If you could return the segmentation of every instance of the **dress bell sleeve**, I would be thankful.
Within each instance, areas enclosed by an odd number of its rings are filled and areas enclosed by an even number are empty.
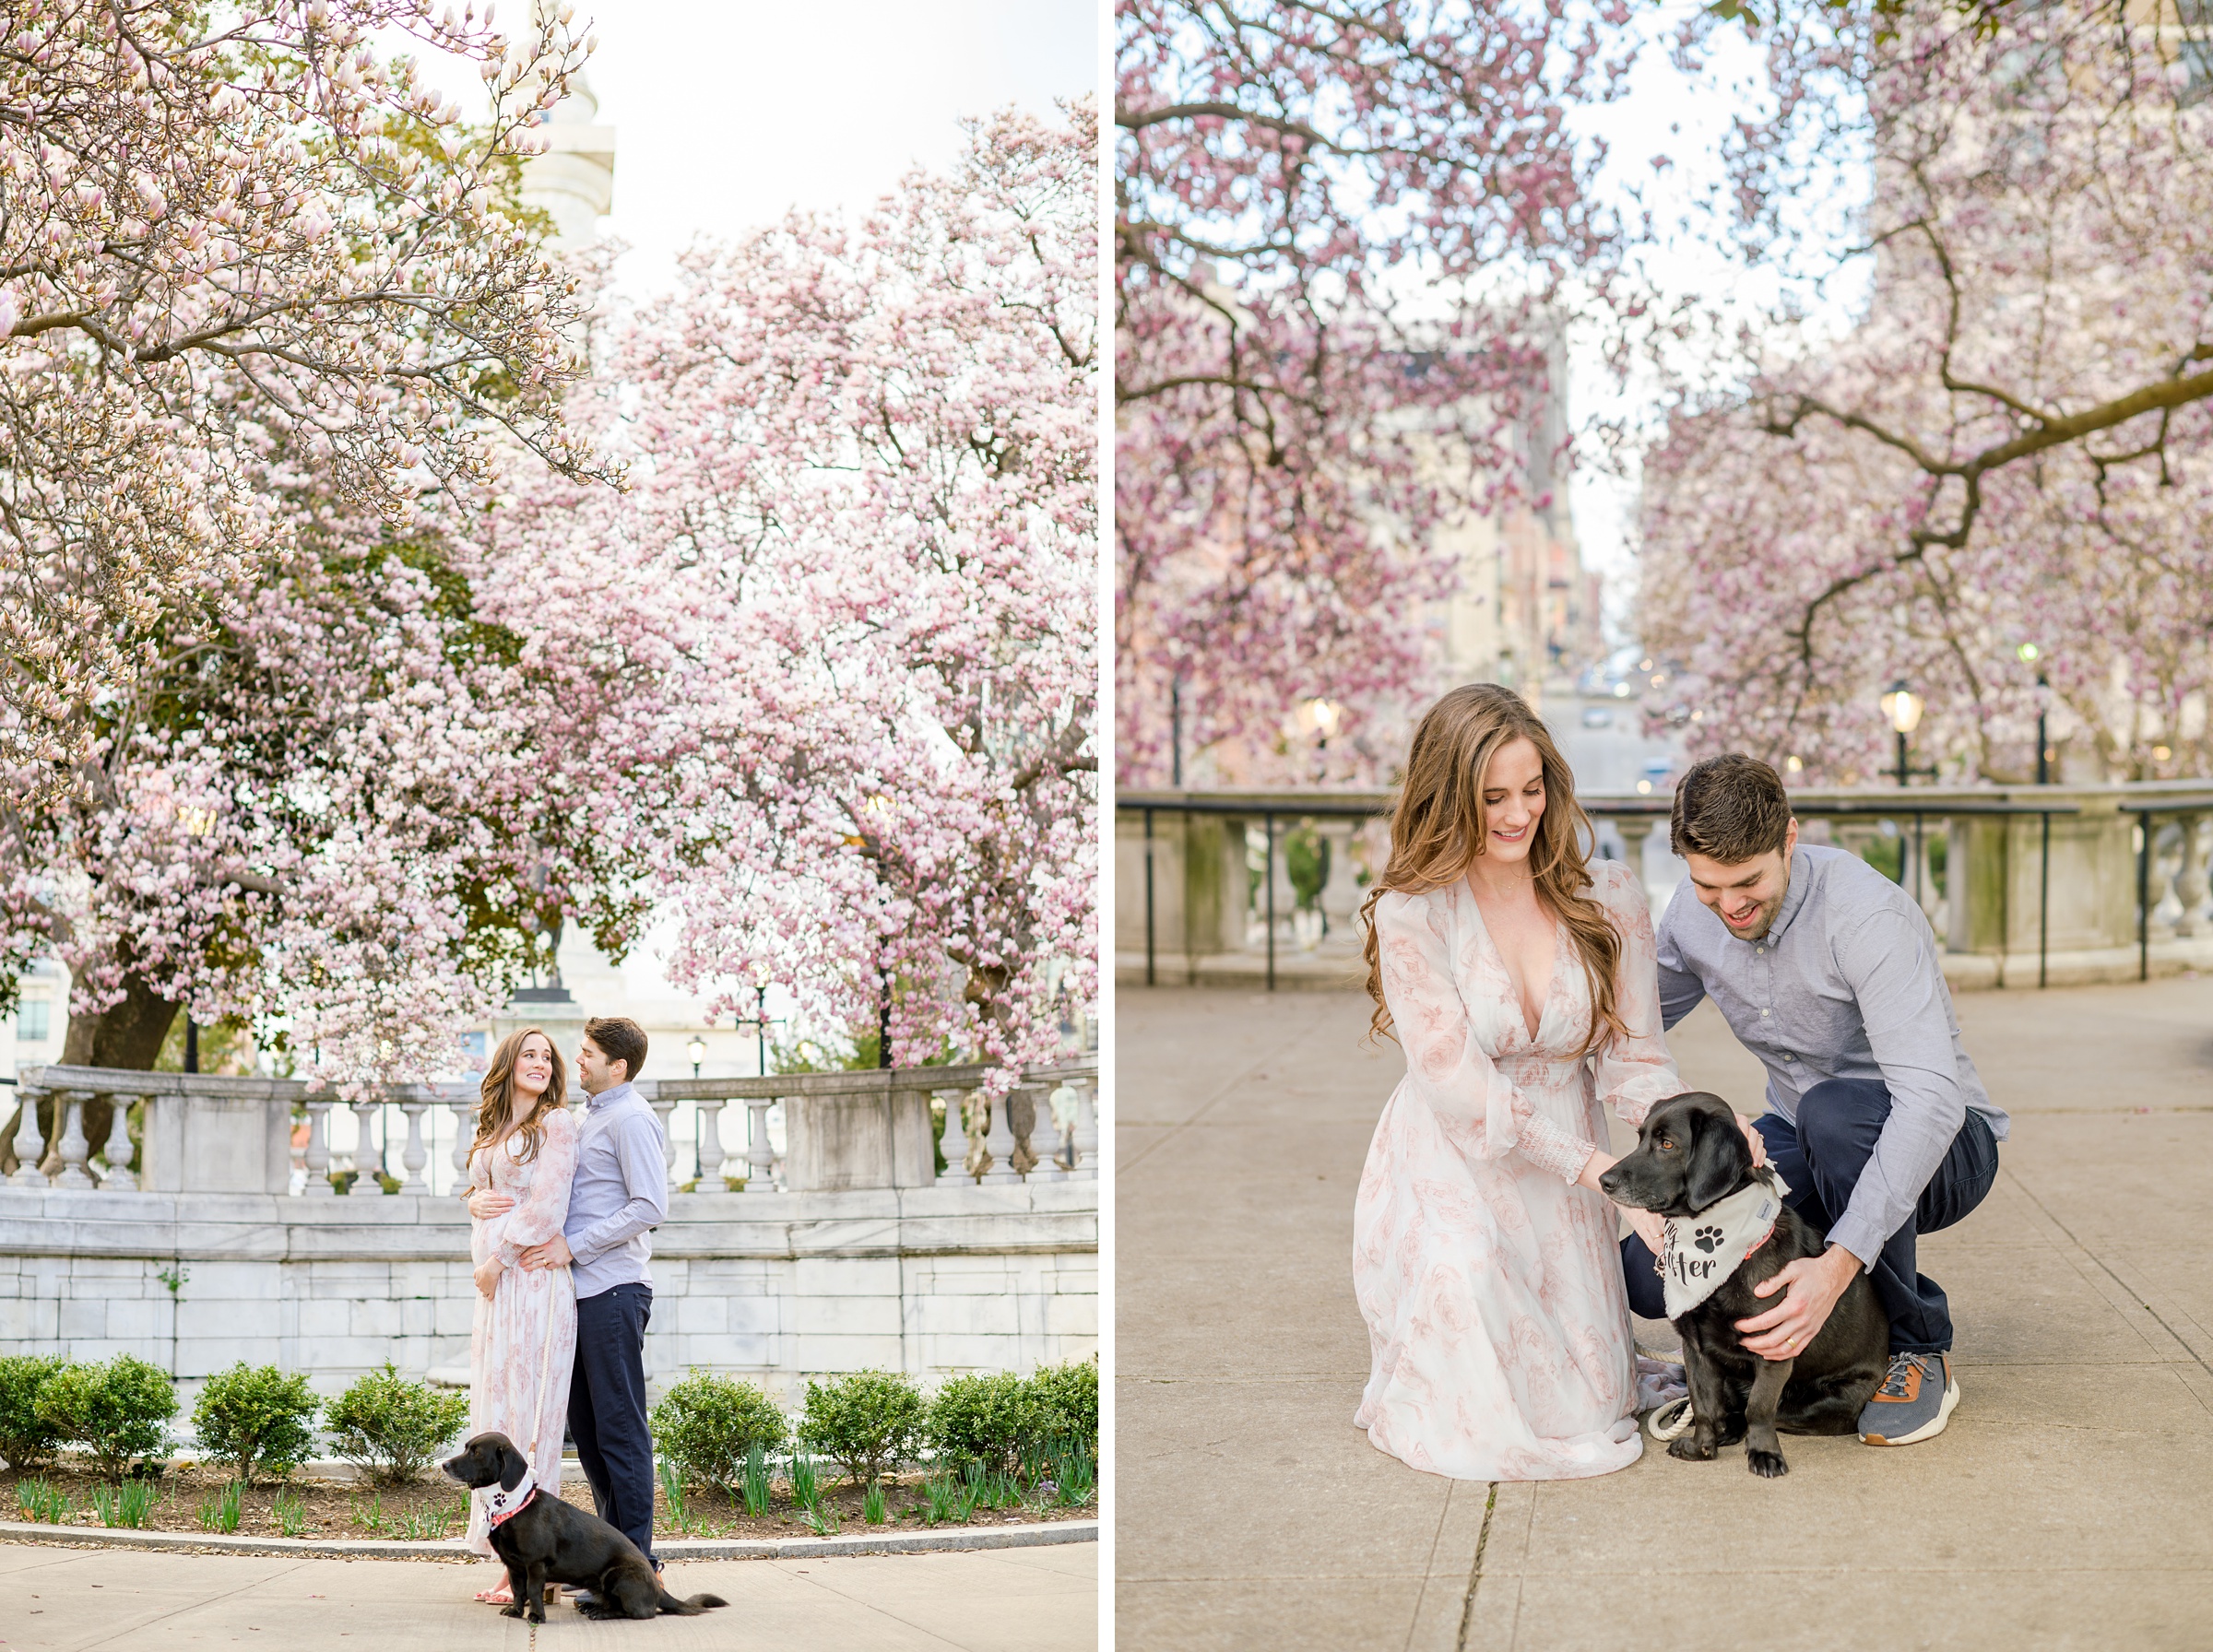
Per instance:
[[[578,1138],[576,1122],[567,1111],[557,1109],[547,1115],[533,1167],[532,1182],[520,1202],[506,1214],[495,1254],[505,1267],[517,1267],[521,1252],[549,1240],[562,1232],[577,1161]]]
[[[1616,970],[1615,1008],[1627,1032],[1613,1034],[1596,1054],[1594,1074],[1597,1095],[1627,1124],[1639,1127],[1653,1104],[1683,1092],[1685,1087],[1663,1039],[1656,939],[1647,901],[1633,871],[1623,863],[1607,861],[1594,868],[1595,894],[1623,941]]]
[[[1436,1116],[1447,1139],[1470,1158],[1495,1159],[1516,1150],[1535,1166],[1573,1183],[1595,1147],[1540,1115],[1520,1090],[1497,1069],[1483,1048],[1454,976],[1448,937],[1449,915],[1442,898],[1391,891],[1379,899],[1373,912],[1385,1002],[1407,1059],[1407,1081]]]

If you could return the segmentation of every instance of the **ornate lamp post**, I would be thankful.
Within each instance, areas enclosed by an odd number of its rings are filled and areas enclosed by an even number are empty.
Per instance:
[[[1909,764],[1909,738],[1919,724],[1924,705],[1902,679],[1894,682],[1889,690],[1881,696],[1880,702],[1884,714],[1895,731],[1897,743],[1894,773],[1900,787],[1907,787],[1912,775],[1924,775],[1934,778],[1937,772],[1935,765],[1917,767]]]
[[[688,1043],[687,1053],[692,1063],[695,1080],[700,1077],[706,1047],[703,1038],[695,1034]]]

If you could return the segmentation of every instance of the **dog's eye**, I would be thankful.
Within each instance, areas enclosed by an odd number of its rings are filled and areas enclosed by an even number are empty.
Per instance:
[[[1663,1136],[1657,1139],[1656,1146],[1660,1150],[1668,1151],[1676,1150],[1676,1143],[1671,1139]]]

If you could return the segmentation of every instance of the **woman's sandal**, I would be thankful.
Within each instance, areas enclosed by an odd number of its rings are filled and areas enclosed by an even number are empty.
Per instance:
[[[477,1592],[474,1598],[479,1602],[496,1604],[512,1604],[514,1598],[508,1583],[504,1581],[492,1588]]]

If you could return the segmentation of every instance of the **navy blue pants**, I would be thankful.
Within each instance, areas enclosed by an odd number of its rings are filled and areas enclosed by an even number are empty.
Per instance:
[[[1891,1352],[1948,1352],[1953,1343],[1953,1328],[1944,1290],[1916,1268],[1917,1234],[1943,1230],[1961,1220],[1981,1203],[1994,1183],[1997,1166],[1997,1145],[1982,1115],[1970,1111],[1946,1157],[1921,1195],[1913,1219],[1890,1236],[1869,1276],[1889,1318]],[[1785,1202],[1807,1223],[1824,1233],[1846,1207],[1891,1109],[1888,1089],[1877,1081],[1834,1080],[1813,1085],[1799,1101],[1796,1126],[1772,1113],[1755,1119],[1770,1162],[1791,1189]],[[1644,1318],[1665,1318],[1663,1292],[1651,1252],[1633,1233],[1621,1245],[1631,1311]]]
[[[567,1422],[599,1516],[624,1533],[651,1562],[655,1481],[642,1356],[654,1292],[645,1283],[625,1283],[578,1301],[576,1348]]]

